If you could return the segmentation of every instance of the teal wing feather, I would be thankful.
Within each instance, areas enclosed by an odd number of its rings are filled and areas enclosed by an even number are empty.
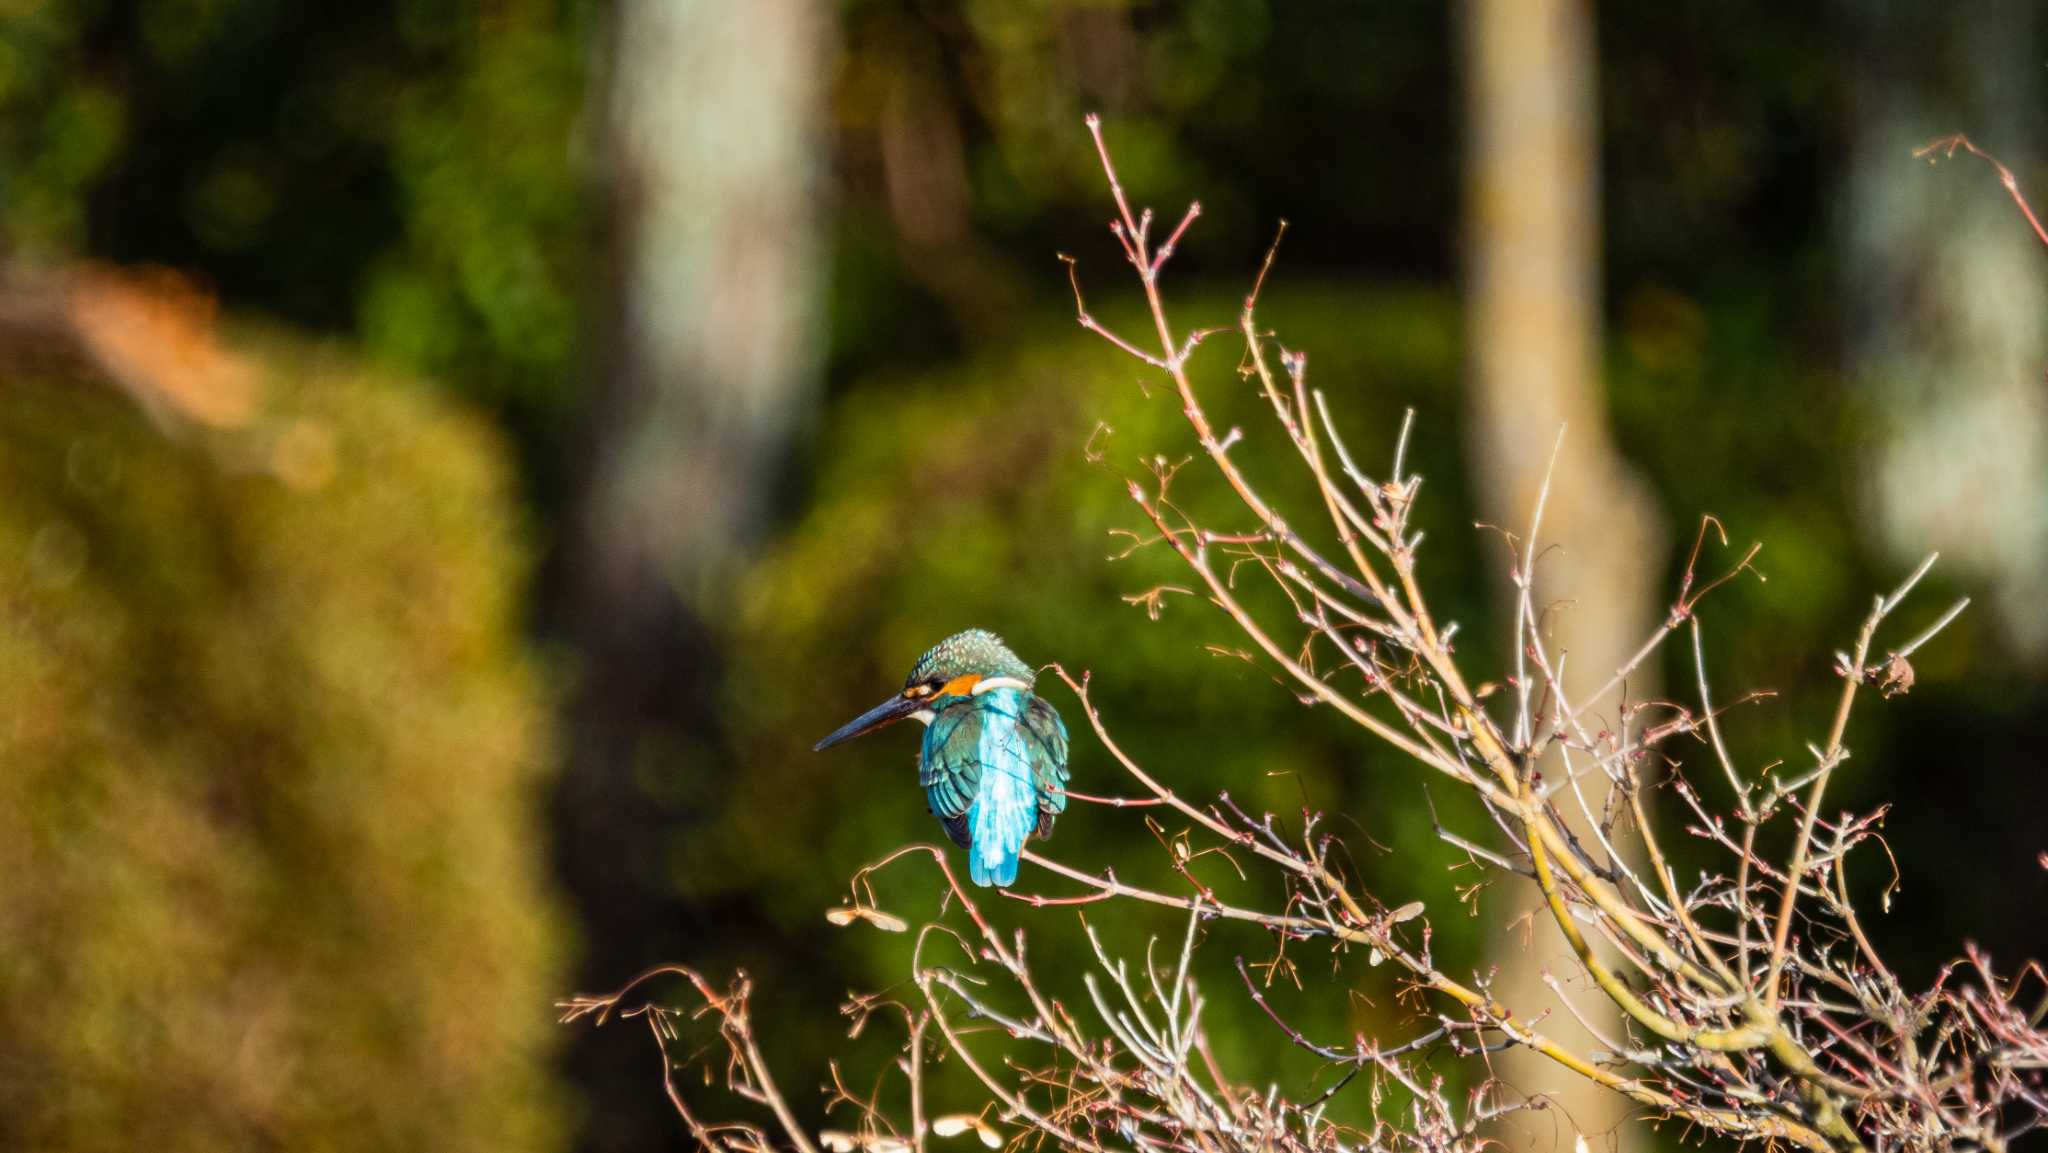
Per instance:
[[[1041,840],[1051,836],[1055,817],[1064,812],[1067,801],[1065,790],[1069,780],[1068,757],[1069,744],[1067,731],[1057,711],[1042,698],[1032,696],[1022,718],[1024,730],[1031,739],[1033,772],[1038,794],[1038,818],[1037,835]]]
[[[930,810],[940,819],[951,839],[963,849],[970,845],[966,814],[979,792],[982,767],[979,751],[981,724],[973,708],[957,707],[942,712],[926,730],[919,761],[919,784],[925,789]]]

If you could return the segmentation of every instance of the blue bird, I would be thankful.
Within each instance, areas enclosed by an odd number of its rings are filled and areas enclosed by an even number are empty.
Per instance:
[[[1009,886],[1015,882],[1020,854],[1028,837],[1048,838],[1066,803],[1068,735],[1054,707],[1031,691],[1036,673],[991,632],[973,628],[945,639],[918,659],[901,692],[843,726],[814,746],[819,751],[911,716],[925,724],[918,774],[930,809],[956,844],[968,851],[970,877],[979,886]]]

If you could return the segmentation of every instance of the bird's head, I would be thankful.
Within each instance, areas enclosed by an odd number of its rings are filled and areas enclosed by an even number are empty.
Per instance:
[[[996,688],[1029,689],[1036,674],[993,633],[973,628],[947,638],[919,657],[900,692],[851,721],[816,744],[819,751],[911,716],[927,723],[946,708]]]

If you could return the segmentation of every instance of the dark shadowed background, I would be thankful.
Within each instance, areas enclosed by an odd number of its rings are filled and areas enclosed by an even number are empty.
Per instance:
[[[1576,496],[1585,532],[1626,515],[1650,527],[1628,554],[1661,610],[1708,512],[1768,575],[1723,589],[1704,612],[1716,685],[1778,691],[1730,725],[1745,764],[1801,760],[1831,705],[1832,664],[1878,588],[1939,547],[1938,591],[1976,604],[1919,662],[1915,691],[1860,714],[1842,806],[1895,805],[1885,830],[1899,879],[1872,931],[1918,981],[1973,939],[2005,963],[2048,952],[2039,751],[2048,744],[2048,257],[1987,165],[1914,159],[1932,137],[1964,131],[2048,196],[2048,19],[2028,3],[1544,4],[1567,22],[1536,80],[1585,103],[1586,141],[1526,183],[1478,178],[1507,146],[1475,130],[1499,58],[1478,48],[1512,4],[1086,0],[620,0],[0,0],[0,1081],[0,1146],[31,1149],[447,1149],[659,1149],[684,1143],[639,1032],[556,1028],[551,1002],[669,959],[754,975],[762,1029],[802,1108],[834,1050],[852,1067],[887,1048],[844,1044],[839,999],[905,975],[905,939],[824,921],[853,870],[908,840],[933,838],[903,731],[816,756],[809,743],[890,691],[928,644],[971,624],[1000,631],[1026,659],[1088,670],[1120,741],[1187,794],[1228,788],[1249,807],[1338,812],[1374,891],[1429,901],[1447,954],[1473,966],[1501,946],[1457,909],[1455,856],[1433,839],[1418,772],[1210,645],[1236,646],[1226,622],[1194,597],[1168,599],[1159,620],[1123,599],[1175,577],[1164,555],[1113,560],[1135,520],[1119,477],[1194,448],[1171,398],[1074,322],[1064,252],[1104,318],[1137,320],[1084,114],[1099,110],[1131,193],[1173,219],[1195,197],[1204,209],[1166,279],[1179,324],[1229,324],[1281,218],[1290,224],[1262,309],[1376,460],[1413,407],[1427,576],[1476,676],[1498,676],[1506,553],[1487,529],[1512,456],[1552,444],[1554,421],[1503,422],[1477,381],[1546,399],[1487,353],[1530,336],[1471,296],[1522,201],[1556,194],[1586,207],[1582,394],[1619,481]],[[1079,807],[1052,845],[1076,865],[1171,878],[1142,819]],[[1219,970],[1209,1026],[1246,1074],[1306,1082],[1327,1074],[1282,1044]],[[1197,380],[1285,495],[1284,464],[1223,339],[1196,358]],[[1289,1012],[1327,1036],[1393,1021],[1391,1003],[1299,1001]],[[1080,947],[1073,913],[1002,906],[1045,957]],[[1078,738],[1075,787],[1118,791],[1098,746]],[[1691,684],[1690,650],[1670,648],[1664,685]],[[1117,941],[1177,929],[1121,917]],[[1600,588],[1555,589],[1602,612]],[[933,899],[906,876],[894,901]]]

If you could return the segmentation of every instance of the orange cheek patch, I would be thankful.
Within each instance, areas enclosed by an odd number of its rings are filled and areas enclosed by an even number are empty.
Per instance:
[[[982,678],[975,674],[967,674],[955,678],[945,684],[940,691],[946,695],[967,696],[971,695],[975,687]]]

